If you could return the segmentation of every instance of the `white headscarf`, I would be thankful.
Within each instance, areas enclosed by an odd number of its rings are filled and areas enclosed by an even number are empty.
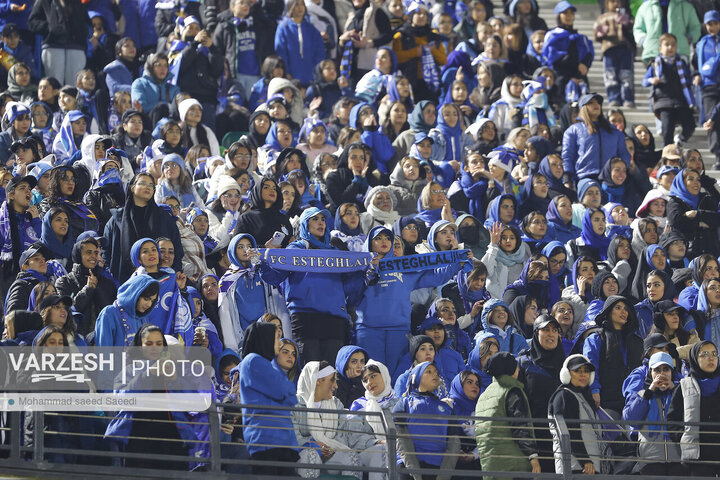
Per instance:
[[[339,423],[339,415],[336,413],[327,413],[307,412],[308,425],[313,439],[326,445],[335,450],[347,450],[349,447],[334,439]],[[319,402],[315,401],[315,392],[317,379],[326,377],[330,373],[320,377],[319,361],[311,361],[306,364],[299,377],[297,389],[297,395],[303,399],[308,408],[333,409],[337,408],[332,399]],[[334,375],[335,370],[329,367]]]
[[[385,186],[376,186],[369,190],[366,195],[364,202],[367,212],[371,214],[373,219],[374,219],[391,229],[393,225],[400,217],[400,216],[396,210],[397,206],[397,198],[394,192],[389,188]],[[385,192],[390,196],[391,202],[391,207],[390,211],[384,211],[374,205],[374,197],[381,192]]]
[[[385,386],[384,390],[377,395],[373,395],[370,391],[366,390],[364,395],[367,401],[363,411],[370,412],[374,412],[382,414],[382,410],[381,403],[396,397],[391,385],[391,379],[387,367],[383,364],[374,360],[369,360],[366,364],[366,368],[370,366],[375,366],[379,370]],[[367,416],[366,420],[373,430],[379,440],[384,440],[385,430],[383,424],[382,419],[376,416]]]

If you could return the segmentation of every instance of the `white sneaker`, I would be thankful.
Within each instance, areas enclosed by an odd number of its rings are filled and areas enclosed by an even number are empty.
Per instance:
[[[680,134],[675,134],[673,140],[674,144],[681,148],[682,147],[684,143],[681,139],[681,138]]]

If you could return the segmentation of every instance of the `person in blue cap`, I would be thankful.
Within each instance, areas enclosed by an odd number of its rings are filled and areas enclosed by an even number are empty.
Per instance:
[[[579,121],[569,127],[563,134],[562,149],[563,166],[565,173],[564,183],[574,183],[586,178],[597,179],[605,164],[613,157],[620,157],[628,166],[631,158],[626,146],[624,135],[610,124],[603,115],[602,108],[603,98],[600,94],[591,93],[581,97],[579,101]]]
[[[591,41],[584,35],[578,33],[574,26],[576,7],[566,0],[563,0],[556,4],[553,11],[557,19],[558,26],[547,32],[543,43],[542,54],[545,65],[552,68],[557,75],[556,82],[560,87],[566,91],[566,99],[571,88],[574,92],[569,100],[575,100],[581,95],[577,93],[587,89],[587,73],[594,59],[594,49]],[[571,81],[573,85],[569,85]]]

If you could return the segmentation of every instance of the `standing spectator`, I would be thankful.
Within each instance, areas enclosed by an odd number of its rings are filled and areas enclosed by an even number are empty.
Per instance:
[[[623,134],[607,122],[602,113],[603,96],[596,94],[587,94],[582,97],[578,103],[580,110],[578,117],[581,121],[573,124],[563,133],[562,150],[563,166],[565,173],[564,183],[575,183],[579,180],[589,177],[596,179],[607,161],[611,158],[617,156],[623,159],[628,166],[630,162],[630,155],[627,149]],[[583,196],[579,195],[580,200]]]
[[[201,104],[203,123],[211,129],[215,128],[215,124],[218,90],[218,80],[223,72],[223,58],[222,53],[216,45],[214,45],[211,37],[206,30],[201,30],[197,19],[191,16],[185,18],[182,33],[182,41],[177,42],[171,47],[172,71],[177,71],[176,82],[183,92],[187,92],[190,96]],[[220,152],[212,151],[215,156]]]
[[[620,0],[605,0],[606,12],[600,15],[597,19],[594,27],[596,40],[602,42],[602,52],[603,56],[606,93],[611,107],[616,107],[622,104],[627,108],[634,108],[633,50],[632,21],[629,12],[622,8]]]
[[[720,170],[720,145],[718,137],[720,128],[720,123],[715,122],[711,115],[715,112],[715,108],[720,100],[720,83],[717,78],[720,46],[720,39],[718,35],[720,31],[720,13],[716,10],[711,10],[705,13],[703,21],[707,34],[701,38],[696,47],[697,63],[697,71],[693,84],[701,86],[703,107],[708,120],[703,126],[708,132],[708,147],[715,156],[715,163],[712,170]]]
[[[287,66],[287,72],[290,77],[298,80],[304,85],[309,85],[313,80],[313,69],[325,56],[325,49],[322,37],[318,31],[305,17],[307,11],[304,0],[295,0],[287,3],[283,19],[276,31],[274,44],[276,53],[280,56]]]
[[[403,73],[410,81],[415,100],[428,100],[436,98],[439,93],[440,81],[438,66],[446,65],[447,53],[442,42],[444,38],[438,34],[436,30],[431,28],[428,7],[422,0],[414,0],[407,8],[406,13],[411,21],[400,27],[393,37],[392,47],[396,54],[400,68]]]
[[[349,77],[357,83],[365,74],[376,66],[376,55],[378,48],[391,43],[393,32],[387,14],[380,6],[371,0],[354,0],[353,5],[355,10],[346,23],[343,34],[338,39],[340,50],[343,54],[344,63],[348,63],[347,68],[349,72]]]
[[[123,0],[119,4],[122,10],[122,14],[125,21],[125,35],[132,38],[141,53],[145,53],[152,49],[157,48],[158,42],[158,37],[155,26],[156,8],[155,1],[151,0]]]
[[[230,76],[240,83],[243,87],[244,102],[249,100],[253,86],[260,78],[261,66],[266,58],[274,52],[273,46],[275,26],[266,15],[262,3],[249,0],[231,0],[230,5],[231,15],[219,22],[214,34],[213,42],[224,55],[229,67]],[[251,109],[255,106],[249,105]]]
[[[89,20],[85,8],[80,0],[37,0],[34,4],[28,22],[29,27],[32,32],[43,37],[42,44],[42,62],[45,74],[58,80],[61,85],[73,85],[76,73],[85,67],[86,59],[85,53]]]
[[[660,53],[649,66],[642,83],[646,87],[651,86],[652,107],[656,117],[660,119],[664,146],[674,143],[679,147],[692,136],[695,128],[695,122],[692,109],[695,105],[694,97],[691,91],[690,70],[687,62],[681,56],[677,56],[677,39],[674,35],[665,33],[659,37]],[[674,135],[675,127],[678,124],[682,126],[682,133]]]

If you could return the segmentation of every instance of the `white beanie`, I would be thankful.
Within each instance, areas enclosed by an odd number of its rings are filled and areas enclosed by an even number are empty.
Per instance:
[[[239,191],[241,190],[240,186],[235,179],[228,175],[221,175],[218,181],[217,188],[217,197],[218,197],[227,192],[231,190],[235,189]]]
[[[189,98],[182,101],[178,106],[178,110],[181,122],[184,122],[188,111],[191,107],[195,105],[199,106],[202,111],[202,106],[199,101],[193,98]]]

